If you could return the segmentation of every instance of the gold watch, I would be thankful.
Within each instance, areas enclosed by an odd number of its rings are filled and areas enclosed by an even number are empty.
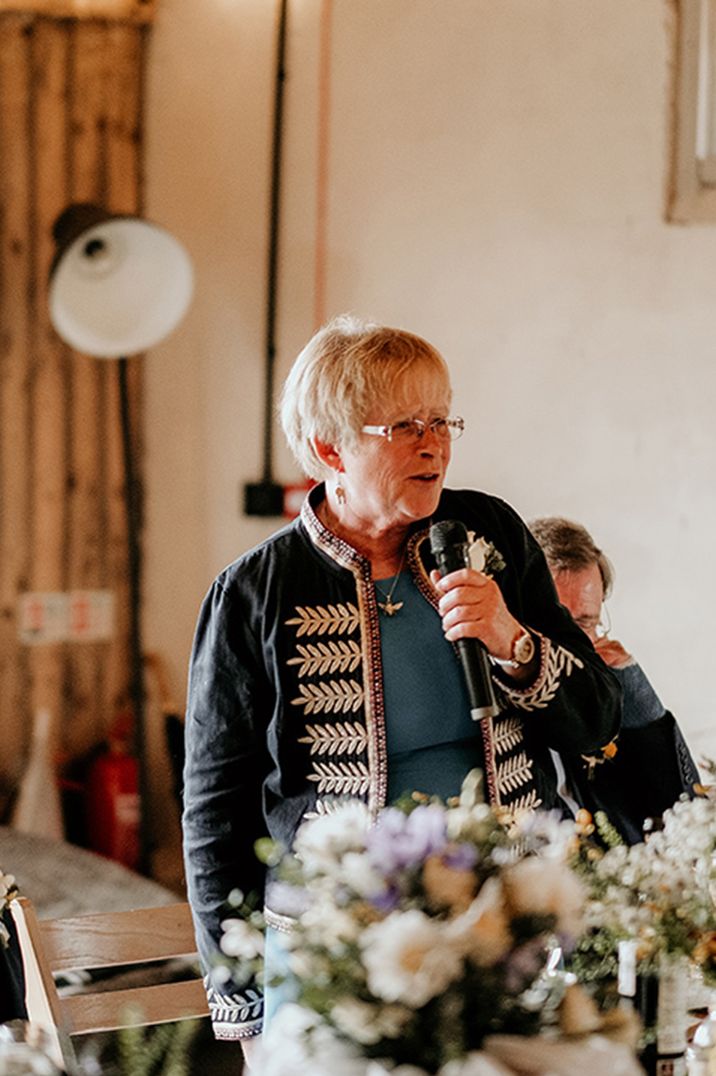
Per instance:
[[[503,667],[518,668],[528,665],[533,659],[535,655],[536,648],[534,640],[531,634],[523,628],[522,632],[513,643],[511,659],[499,659],[492,656],[492,661],[496,664]]]

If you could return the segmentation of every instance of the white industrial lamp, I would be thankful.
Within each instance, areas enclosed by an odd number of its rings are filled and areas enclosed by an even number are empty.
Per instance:
[[[97,206],[80,204],[63,211],[52,229],[58,250],[50,274],[49,307],[52,324],[63,340],[76,350],[98,358],[125,358],[147,350],[165,338],[179,324],[187,309],[193,292],[193,274],[191,262],[183,246],[165,229],[136,217],[109,214]]]
[[[56,250],[49,278],[49,317],[60,338],[74,350],[99,359],[117,359],[126,496],[130,619],[131,686],[140,799],[139,869],[149,874],[148,795],[148,764],[145,733],[143,655],[141,636],[141,505],[134,458],[126,360],[158,344],[176,328],[187,310],[193,293],[193,265],[183,246],[167,230],[134,216],[111,214],[97,205],[81,203],[70,206],[56,220],[53,228]]]

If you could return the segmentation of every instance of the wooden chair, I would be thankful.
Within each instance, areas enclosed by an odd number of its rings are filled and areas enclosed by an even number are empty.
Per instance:
[[[63,996],[58,993],[53,973],[82,969],[114,968],[195,956],[196,948],[190,911],[187,903],[125,911],[43,920],[38,919],[32,904],[26,897],[11,903],[22,952],[25,975],[25,993],[29,1022],[42,1028],[49,1039],[55,1062],[71,1074],[76,1068],[76,1057],[71,1037],[95,1032],[116,1030],[133,1024],[150,1025],[209,1015],[206,996],[197,963],[187,966],[192,977],[180,982],[166,982],[123,989],[93,989],[92,984],[81,993]]]

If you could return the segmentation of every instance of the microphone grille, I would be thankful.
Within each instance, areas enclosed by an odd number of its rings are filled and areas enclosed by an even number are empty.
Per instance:
[[[468,544],[468,534],[465,526],[460,520],[448,520],[434,523],[430,529],[430,542],[431,552],[435,555],[455,546]]]

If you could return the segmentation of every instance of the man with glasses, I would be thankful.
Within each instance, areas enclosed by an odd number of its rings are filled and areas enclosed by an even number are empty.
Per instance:
[[[611,757],[584,759],[585,766],[567,775],[569,784],[592,811],[603,810],[625,839],[632,843],[642,840],[644,819],[658,817],[684,793],[693,797],[699,774],[683,735],[673,715],[666,710],[641,667],[620,642],[609,637],[610,624],[605,603],[613,588],[614,574],[611,563],[583,525],[560,517],[544,517],[533,521],[528,525],[545,554],[560,601],[589,638],[597,652],[618,677],[623,693],[622,730]],[[563,762],[557,756],[555,762],[558,772]]]

